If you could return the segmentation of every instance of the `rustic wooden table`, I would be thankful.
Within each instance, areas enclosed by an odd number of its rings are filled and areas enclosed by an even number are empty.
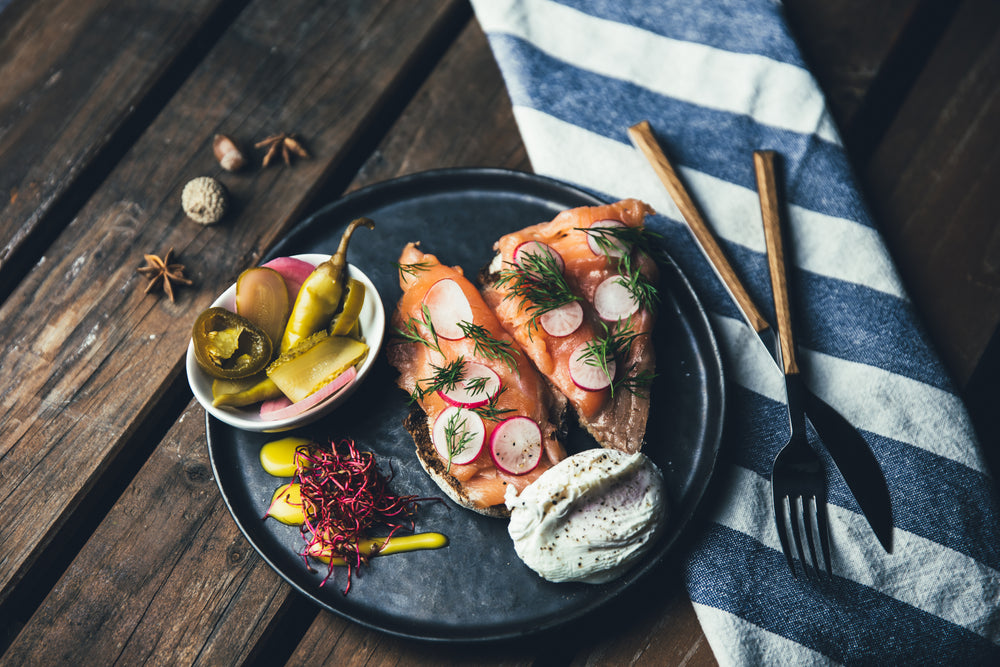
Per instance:
[[[0,511],[0,650],[8,664],[260,663],[415,664],[707,664],[715,662],[674,568],[655,573],[651,595],[626,600],[628,613],[597,615],[591,632],[495,646],[457,646],[420,643],[370,631],[310,605],[261,560],[237,530],[214,483],[207,456],[204,412],[188,391],[182,363],[193,318],[244,268],[254,264],[296,221],[348,191],[396,176],[432,168],[478,165],[530,170],[495,63],[467,4],[463,0],[315,2],[311,0],[184,0],[132,3],[115,0],[13,0],[0,14]],[[843,130],[857,173],[932,338],[967,397],[993,468],[998,469],[996,400],[1000,394],[1000,237],[994,198],[1000,182],[1000,4],[993,0],[786,0],[790,22]],[[314,157],[294,164],[222,176],[239,206],[225,224],[205,228],[186,220],[179,207],[180,189],[192,176],[219,173],[209,145],[217,131],[250,142],[281,130],[300,134]],[[195,284],[179,289],[176,302],[143,293],[142,255],[174,249]]]

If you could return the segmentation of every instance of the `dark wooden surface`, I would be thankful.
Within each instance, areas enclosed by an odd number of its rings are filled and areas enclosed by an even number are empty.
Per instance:
[[[464,0],[343,2],[202,0],[132,3],[104,0],[14,0],[0,15],[0,510],[0,659],[7,664],[257,663],[428,664],[714,664],[675,569],[666,566],[654,579],[657,595],[589,623],[594,629],[549,641],[485,647],[441,647],[382,635],[313,608],[273,573],[240,536],[219,495],[207,460],[203,410],[191,399],[182,361],[193,319],[244,268],[251,265],[296,221],[347,191],[396,176],[437,167],[494,166],[530,170],[502,82],[483,35]],[[998,455],[995,409],[1000,368],[1000,229],[995,222],[1000,116],[1000,5],[993,0],[895,0],[891,2],[785,0],[791,25],[843,131],[857,173],[930,336],[967,398],[995,471]],[[247,146],[280,130],[300,133],[314,157],[293,166],[221,173],[210,152],[212,134],[223,131]],[[239,204],[224,224],[206,229],[185,219],[177,203],[188,178],[218,174]],[[195,284],[179,291],[176,303],[143,294],[142,255],[173,247]]]

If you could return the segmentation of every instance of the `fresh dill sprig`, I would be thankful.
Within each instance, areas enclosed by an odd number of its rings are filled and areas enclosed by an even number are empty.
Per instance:
[[[662,248],[663,235],[644,227],[624,226],[577,228],[592,238],[600,251],[605,254],[609,261],[617,260],[617,268],[620,274],[618,282],[625,287],[641,309],[654,313],[659,301],[659,294],[655,286],[643,275],[632,251],[634,249],[658,263],[665,263],[671,261]],[[632,331],[631,317],[625,322],[618,322],[612,333],[602,321],[604,336],[588,344],[585,354],[587,363],[601,368],[609,377],[611,393],[620,388],[641,397],[647,397],[647,390],[657,375],[651,371],[638,372],[634,365],[623,370],[617,380],[611,377],[608,365],[610,358],[628,358],[633,343],[642,333]]]
[[[416,262],[418,263],[404,264],[396,262],[392,262],[393,265],[401,275],[408,275],[414,277],[416,277],[418,273],[429,270],[431,267],[431,263],[427,261]]]
[[[669,261],[659,242],[663,239],[661,234],[643,227],[626,226],[576,228],[592,238],[600,251],[611,261],[617,259],[617,267],[621,277],[620,283],[627,288],[629,292],[641,308],[654,312],[659,300],[659,295],[655,287],[642,273],[630,250],[635,248],[657,262]]]
[[[463,452],[468,447],[474,436],[466,426],[464,419],[461,419],[462,412],[457,410],[448,417],[445,426],[444,432],[445,438],[445,444],[448,456],[448,470],[450,473],[450,468],[454,457]]]
[[[618,282],[626,287],[633,299],[638,303],[640,308],[645,309],[650,312],[655,312],[659,302],[659,294],[655,286],[645,277],[634,263],[630,255],[625,255],[619,258],[619,266],[620,276]]]
[[[512,408],[499,408],[497,404],[500,396],[508,389],[506,385],[500,388],[489,400],[486,404],[471,409],[482,418],[488,421],[498,422],[507,414],[516,411]]]
[[[425,345],[430,349],[442,354],[438,337],[433,325],[427,305],[422,305],[421,311],[422,315],[420,320],[412,316],[408,319],[404,325],[404,329],[396,328],[395,331],[398,337],[406,341]],[[430,334],[431,340],[425,339],[420,330],[421,324]]]
[[[464,386],[471,396],[475,396],[486,391],[486,387],[491,378],[486,376],[476,376],[465,381]]]
[[[547,312],[557,309],[573,301],[582,301],[582,297],[573,293],[568,284],[554,257],[548,253],[525,253],[519,265],[509,263],[510,268],[501,270],[496,284],[509,290],[504,299],[520,298],[526,309],[531,315],[531,327],[537,327],[539,317]]]
[[[637,372],[634,368],[630,368],[626,374],[613,384],[616,387],[620,387],[641,398],[648,398],[648,390],[651,385],[657,376],[656,372],[650,371]]]
[[[621,252],[633,247],[647,254],[657,261],[666,259],[661,243],[664,239],[663,235],[646,227],[620,226],[603,226],[584,228],[575,228],[591,237],[600,250],[606,255],[617,252]]]
[[[431,364],[434,371],[431,377],[417,380],[414,391],[411,395],[411,401],[418,401],[429,394],[439,391],[445,392],[454,390],[458,383],[463,380],[465,371],[465,359],[461,356],[442,366]]]
[[[517,361],[514,355],[515,351],[511,342],[498,340],[485,327],[466,321],[460,321],[458,325],[464,335],[474,342],[474,352],[484,358],[496,361],[501,361],[513,371],[519,372]]]
[[[612,396],[617,387],[622,386],[624,381],[631,377],[635,379],[624,384],[625,388],[639,380],[645,380],[645,378],[636,378],[632,368],[628,368],[621,374],[621,378],[616,382],[611,372],[609,364],[612,360],[628,358],[632,345],[637,338],[646,334],[632,330],[631,317],[624,322],[619,321],[612,331],[602,320],[601,325],[604,330],[604,335],[596,337],[585,345],[584,351],[578,358],[588,365],[599,368],[608,378]]]

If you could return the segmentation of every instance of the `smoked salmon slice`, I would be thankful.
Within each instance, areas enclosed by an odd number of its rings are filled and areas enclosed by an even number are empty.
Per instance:
[[[446,266],[411,243],[404,247],[398,262],[400,283],[403,293],[390,320],[396,335],[387,349],[388,360],[399,372],[397,384],[410,395],[415,406],[405,423],[415,441],[421,465],[455,502],[490,516],[508,516],[503,497],[509,485],[520,491],[547,469],[566,456],[560,437],[560,425],[567,402],[550,388],[459,267]]]
[[[527,227],[499,238],[494,247],[497,254],[482,276],[484,298],[508,333],[519,343],[541,373],[567,398],[582,424],[602,446],[632,453],[642,447],[649,410],[649,389],[656,365],[651,336],[655,322],[657,267],[651,256],[651,235],[644,229],[644,218],[654,211],[642,201],[629,199],[608,205],[576,208],[558,214],[553,220]]]

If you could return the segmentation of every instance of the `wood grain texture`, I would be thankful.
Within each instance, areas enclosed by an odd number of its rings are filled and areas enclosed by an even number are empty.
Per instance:
[[[755,151],[753,157],[762,217],[767,257],[775,311],[776,327],[780,342],[782,367],[786,376],[798,373],[797,353],[794,342],[791,310],[786,269],[787,265],[784,251],[782,218],[775,171],[775,153],[771,151]]]
[[[125,125],[183,51],[199,36],[198,29],[214,12],[233,3],[223,0],[154,1],[139,6],[123,1],[81,2],[74,0],[43,0],[12,5],[0,17],[0,152],[0,259],[0,285],[10,280],[7,263],[41,227],[54,206]],[[45,228],[48,233],[69,221],[61,219]]]
[[[471,19],[426,82],[416,93],[394,127],[374,149],[349,186],[348,191],[407,174],[438,168],[485,166],[530,171],[531,167],[515,124],[511,103],[485,36],[475,20]]]
[[[834,116],[843,128],[849,128],[855,115],[862,106],[894,47],[898,45],[907,26],[921,0],[892,0],[880,2],[865,0],[837,0],[833,2],[817,2],[813,0],[785,0],[783,4],[790,27],[807,62],[823,89]]]
[[[267,627],[267,623],[289,600],[289,589],[241,537],[215,485],[207,453],[203,409],[193,401],[52,591],[46,601],[3,656],[11,664],[217,664],[237,662],[246,656]]]
[[[877,218],[909,291],[950,371],[960,384],[965,384],[1000,322],[1000,228],[996,223],[996,193],[1000,187],[1000,39],[1000,4],[987,0],[967,0],[961,8],[905,102],[865,174]]]
[[[676,570],[668,573],[662,572],[645,586],[642,598],[616,610],[616,614],[603,616],[604,627],[589,626],[585,632],[576,632],[570,640],[578,644],[575,656],[569,664],[573,667],[597,667],[605,665],[629,665],[633,667],[658,667],[664,665],[683,665],[687,667],[712,667],[718,664],[699,623],[681,582],[675,578]]]
[[[325,612],[319,615],[297,647],[287,664],[304,665],[336,665],[346,667],[391,667],[402,664],[414,667],[431,667],[437,665],[452,665],[456,667],[515,667],[536,664],[538,649],[532,642],[522,642],[520,646],[500,645],[461,645],[431,644],[392,636],[372,631]]]
[[[644,155],[680,212],[709,262],[755,330],[760,333],[769,326],[740,280],[714,235],[710,226],[706,223],[679,175],[653,134],[653,130],[648,121],[643,121],[627,129],[629,136],[633,143]]]
[[[306,0],[285,3],[278,17],[267,0],[258,0],[244,12],[69,226],[56,238],[42,261],[0,309],[0,343],[7,352],[0,361],[3,410],[0,420],[0,508],[9,518],[0,529],[0,600],[4,599],[133,436],[180,372],[193,318],[309,206],[310,196],[337,162],[349,140],[363,131],[367,118],[427,42],[454,3],[442,0],[413,13],[404,3],[376,2],[330,3],[323,12]],[[211,137],[219,130],[246,140],[284,130],[301,133],[315,159],[240,175],[221,173],[210,151]],[[179,208],[179,192],[189,177],[216,173],[231,191],[235,209],[222,224],[206,228],[187,220]],[[134,272],[145,252],[163,253],[172,246],[196,284],[179,292],[176,303],[142,293],[143,280]],[[19,510],[25,506],[36,508],[32,515]]]

